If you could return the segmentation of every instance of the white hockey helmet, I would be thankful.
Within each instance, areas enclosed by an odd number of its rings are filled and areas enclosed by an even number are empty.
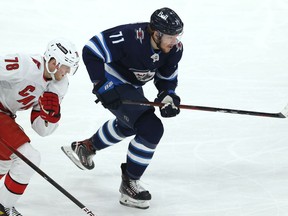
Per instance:
[[[71,68],[70,74],[74,75],[76,72],[79,66],[79,59],[80,61],[79,55],[74,44],[67,40],[63,38],[58,38],[49,42],[46,50],[44,54],[44,58],[46,61],[46,65],[47,71],[51,74],[53,79],[54,79],[54,74],[55,74],[57,70],[53,71],[49,71],[48,64],[51,58],[55,59],[57,64],[61,65],[65,65]]]

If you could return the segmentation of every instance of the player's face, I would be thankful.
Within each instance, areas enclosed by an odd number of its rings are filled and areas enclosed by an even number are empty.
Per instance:
[[[178,34],[176,35],[172,35],[162,34],[160,45],[162,52],[166,53],[170,52],[171,49],[178,43],[179,43],[180,39]]]
[[[55,80],[59,80],[58,81],[62,79],[64,76],[70,73],[71,69],[69,66],[63,65],[58,64],[56,67],[57,70],[55,74]]]

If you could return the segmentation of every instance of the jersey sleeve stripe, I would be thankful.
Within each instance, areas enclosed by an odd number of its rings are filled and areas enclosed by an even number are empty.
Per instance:
[[[156,75],[159,79],[168,80],[175,80],[173,79],[177,78],[178,74],[178,70],[179,69],[175,70],[175,72],[168,77],[163,76],[159,73],[160,72],[156,73]]]
[[[106,55],[106,57],[107,57],[105,62],[108,63],[112,62],[112,57],[108,47],[107,46],[102,34],[100,34],[96,36],[98,38],[99,42],[103,49]]]
[[[104,61],[105,61],[105,59],[103,55],[94,43],[90,40],[90,41],[87,42],[86,47],[92,51],[93,53]]]
[[[116,72],[113,68],[106,64],[105,65],[105,71],[112,76],[116,78],[122,82],[125,83],[127,83],[132,84],[126,80],[122,77],[121,77],[119,73]]]

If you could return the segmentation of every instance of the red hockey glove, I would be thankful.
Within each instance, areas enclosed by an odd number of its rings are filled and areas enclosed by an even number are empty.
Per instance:
[[[61,116],[60,111],[60,107],[58,95],[52,92],[44,92],[40,97],[38,101],[41,109],[40,112],[40,117],[46,121],[52,123],[57,123],[60,119]]]

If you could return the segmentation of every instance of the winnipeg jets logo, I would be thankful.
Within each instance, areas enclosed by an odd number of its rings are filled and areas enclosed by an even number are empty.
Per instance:
[[[135,30],[136,34],[136,40],[139,40],[142,45],[142,42],[144,38],[144,32],[140,27],[137,31],[137,29]]]
[[[142,82],[147,82],[152,79],[155,76],[155,72],[153,71],[148,70],[144,70],[129,68],[130,71],[132,71],[137,79],[138,80]]]
[[[159,61],[159,54],[155,53],[150,57],[153,61],[153,63],[157,61]]]

